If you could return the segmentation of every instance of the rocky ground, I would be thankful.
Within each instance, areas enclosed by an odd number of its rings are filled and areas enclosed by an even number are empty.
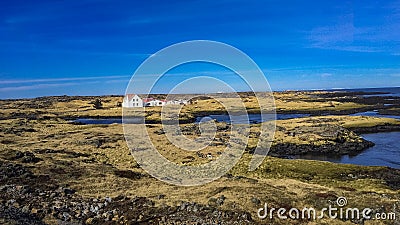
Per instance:
[[[371,207],[375,212],[398,211],[400,195],[400,171],[383,167],[370,167],[303,160],[288,160],[285,156],[312,152],[322,154],[356,154],[374,144],[361,138],[358,134],[367,132],[399,130],[400,122],[394,119],[346,116],[321,116],[277,121],[277,127],[270,154],[284,158],[267,157],[262,165],[254,171],[247,171],[249,161],[259,135],[259,125],[252,125],[250,132],[250,141],[242,158],[228,174],[213,182],[199,187],[181,187],[167,184],[151,177],[136,163],[125,143],[122,126],[118,124],[104,125],[88,125],[71,123],[68,119],[82,117],[116,117],[122,114],[119,105],[122,98],[117,96],[102,97],[103,109],[94,109],[92,103],[97,97],[73,97],[62,96],[32,99],[0,101],[0,220],[1,224],[396,224],[400,221],[333,220],[326,218],[318,221],[298,220],[259,220],[256,211],[266,203],[274,207],[285,208],[311,206],[319,209],[335,201],[339,196],[346,196],[351,207]],[[340,114],[374,109],[389,111],[393,114],[397,113],[398,99],[392,100],[389,107],[381,104],[382,98],[361,99],[358,94],[289,92],[277,94],[277,110],[283,112],[310,112],[314,115],[325,113]],[[217,123],[218,132],[210,147],[198,152],[180,152],[167,143],[162,127],[158,123],[148,126],[150,137],[157,141],[162,155],[175,162],[189,165],[213,161],[226,147],[229,124]],[[189,119],[200,113],[215,111],[217,106],[208,99],[199,99],[198,103],[185,109]],[[182,131],[189,137],[196,137],[199,133],[198,125],[182,124]],[[252,96],[242,93],[248,108],[254,110]],[[157,109],[149,109],[146,115],[157,121]]]
[[[97,198],[84,198],[76,194],[73,189],[62,187],[39,187],[35,185],[19,184],[21,185],[10,184],[0,186],[1,193],[0,214],[0,222],[4,224],[55,224],[161,224],[166,223],[173,224],[178,223],[209,224],[252,224],[253,221],[250,214],[246,212],[220,210],[216,206],[208,205],[203,205],[193,202],[183,202],[178,206],[167,206],[169,205],[156,206],[153,201],[145,197],[135,197],[131,198],[124,196]],[[31,179],[36,180],[34,176],[19,165],[14,165],[5,163],[1,163],[2,179]],[[223,204],[223,198],[219,198],[220,204]],[[163,198],[162,194],[157,198]]]

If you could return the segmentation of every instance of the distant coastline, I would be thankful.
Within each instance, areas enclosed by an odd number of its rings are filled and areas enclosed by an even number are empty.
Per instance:
[[[368,95],[373,93],[378,94],[385,94],[389,95],[396,94],[392,96],[400,96],[400,86],[395,86],[393,87],[381,87],[359,88],[339,88],[317,89],[297,89],[289,90],[291,89],[283,90],[272,90],[277,93],[288,92],[316,92],[320,91],[335,92],[363,92],[368,93]],[[125,94],[116,94],[94,95],[68,95],[62,94],[60,95],[53,95],[39,96],[35,96],[23,98],[0,98],[0,100],[17,100],[30,99],[50,97],[62,97],[66,96],[71,97],[83,97],[81,98],[90,97],[123,97]],[[204,93],[183,93],[176,95],[194,94],[199,95],[206,94]],[[166,95],[169,93],[150,93],[150,95]],[[241,91],[237,93],[248,93],[251,91]],[[205,93],[208,94],[215,94],[213,93]]]

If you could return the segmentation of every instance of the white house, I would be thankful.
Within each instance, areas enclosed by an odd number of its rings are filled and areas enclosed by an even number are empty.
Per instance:
[[[143,107],[143,101],[138,95],[134,94],[128,94],[124,97],[122,105],[124,107]]]
[[[163,100],[159,100],[151,98],[145,98],[147,99],[143,99],[143,106],[147,107],[148,106],[164,106],[166,103],[167,102]]]
[[[179,104],[179,102],[175,100],[170,100],[165,103],[168,105],[172,105]]]
[[[155,106],[174,105],[185,105],[189,103],[189,101],[180,99],[178,100],[170,100],[170,101],[154,99],[155,98],[147,98],[141,99],[138,95],[134,94],[127,94],[124,98],[123,100],[122,107],[130,108],[131,107],[150,107]]]
[[[180,100],[171,100],[166,102],[167,105],[184,105],[188,104],[188,100],[178,99]]]

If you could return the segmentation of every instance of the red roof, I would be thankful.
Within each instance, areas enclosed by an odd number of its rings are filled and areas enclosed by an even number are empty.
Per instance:
[[[152,101],[153,101],[158,99],[150,98],[144,98],[142,101],[146,103]],[[137,94],[126,94],[125,97],[127,97],[129,101]],[[166,100],[165,100],[159,100],[157,101],[166,102]]]
[[[143,102],[149,102],[155,100],[152,98],[145,98],[144,97]]]
[[[128,100],[130,100],[136,95],[134,94],[126,94],[125,98],[126,96]]]

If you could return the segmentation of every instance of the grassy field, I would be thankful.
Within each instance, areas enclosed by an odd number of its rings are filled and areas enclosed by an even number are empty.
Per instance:
[[[185,202],[193,202],[224,210],[244,211],[250,214],[255,223],[292,224],[394,224],[393,221],[332,220],[327,218],[318,221],[273,220],[260,221],[257,217],[257,210],[266,203],[274,208],[309,207],[320,209],[334,203],[339,196],[347,197],[349,207],[372,208],[374,212],[391,211],[400,207],[400,171],[384,167],[371,167],[306,160],[291,160],[267,156],[261,166],[254,171],[248,171],[248,163],[252,156],[250,152],[256,146],[260,124],[252,125],[250,131],[250,140],[245,152],[238,164],[223,177],[215,181],[201,186],[183,187],[167,184],[148,175],[136,162],[126,144],[121,124],[99,125],[80,125],[71,123],[68,119],[76,117],[121,116],[121,109],[117,104],[123,100],[119,97],[102,97],[103,109],[93,109],[91,102],[95,99],[87,97],[83,99],[77,99],[62,101],[23,100],[17,101],[2,101],[0,128],[0,157],[2,161],[27,166],[35,175],[47,177],[43,185],[51,183],[76,189],[76,194],[85,198],[98,198],[123,196],[132,197],[139,196],[148,198],[155,202],[155,206],[178,206]],[[327,131],[341,130],[347,142],[361,142],[361,137],[350,130],[357,128],[365,128],[388,125],[399,126],[400,121],[393,119],[353,116],[319,116],[313,117],[276,121],[277,128],[272,146],[284,144],[319,146],[335,143],[335,137],[323,135]],[[147,126],[148,133],[163,157],[182,165],[191,165],[205,163],[216,159],[226,147],[226,138],[230,127],[224,123],[216,123],[219,128],[214,144],[197,153],[181,150],[172,145],[161,132],[162,128],[160,124],[154,124]],[[276,95],[276,109],[292,111],[311,110],[319,111],[329,109],[339,110],[364,108],[365,105],[355,103],[327,102],[311,102],[309,96],[303,93],[284,93]],[[196,104],[185,106],[183,111],[188,119],[199,113],[220,110],[211,100],[199,100]],[[187,137],[192,139],[198,137],[197,127],[190,124],[183,124]],[[146,108],[147,119],[157,120],[160,108]],[[256,109],[251,96],[246,103],[247,109]],[[2,185],[15,181],[2,178]],[[52,215],[47,215],[44,221],[52,221]],[[203,157],[209,154],[213,157]]]

